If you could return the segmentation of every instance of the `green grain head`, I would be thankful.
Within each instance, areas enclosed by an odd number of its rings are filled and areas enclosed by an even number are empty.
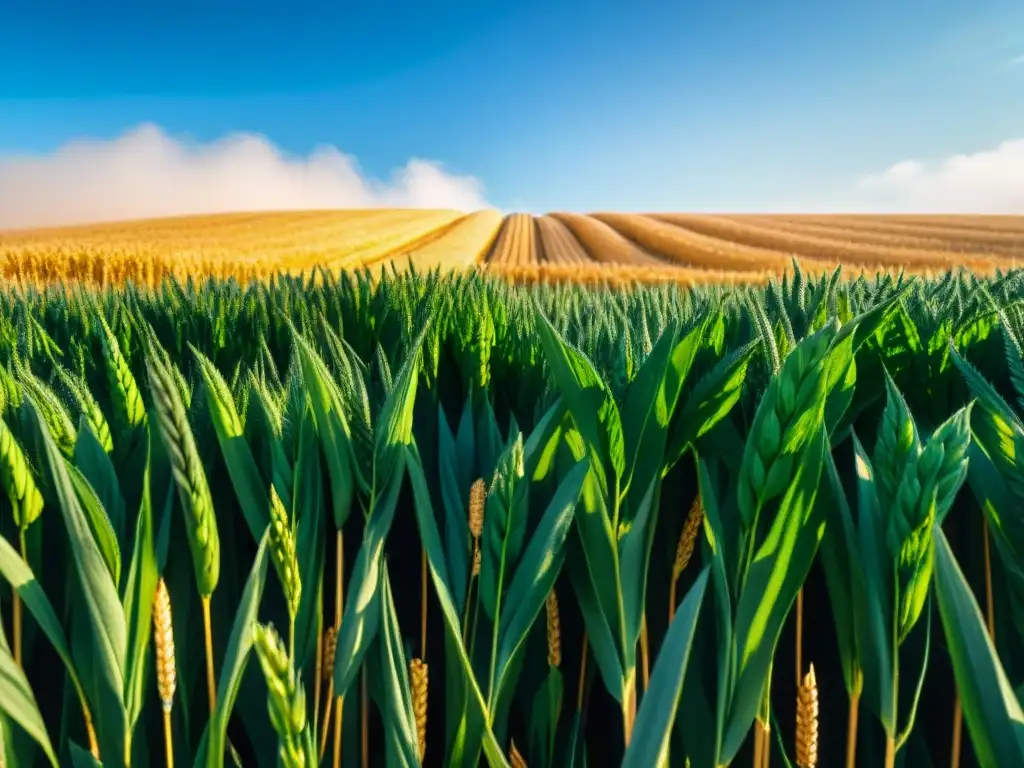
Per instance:
[[[129,429],[141,425],[146,419],[146,412],[140,391],[130,367],[122,352],[117,339],[102,315],[99,316],[102,332],[101,339],[103,347],[104,365],[113,403],[116,423],[119,429]]]
[[[26,530],[39,516],[43,507],[43,499],[33,476],[27,459],[21,447],[6,424],[0,419],[0,482],[12,506],[14,521],[20,530]]]
[[[932,573],[934,544],[932,533],[934,524],[942,521],[967,475],[967,452],[970,440],[970,405],[957,413],[937,429],[922,449],[914,445],[906,458],[889,510],[886,543],[896,563],[899,594],[899,641],[904,640],[919,618],[924,606]]]
[[[167,450],[185,519],[199,593],[204,597],[212,594],[219,579],[220,562],[219,537],[212,499],[193,433],[188,421],[187,412],[169,365],[154,348],[155,340],[151,340],[146,357],[147,370],[160,432]]]
[[[278,735],[280,764],[285,768],[303,768],[315,765],[315,759],[311,760],[311,746],[307,726],[305,693],[301,682],[296,678],[295,671],[282,640],[272,625],[258,625],[254,628],[254,645],[268,688],[268,711],[272,726]]]
[[[759,405],[747,444],[741,469],[738,500],[745,524],[751,525],[758,509],[785,491],[789,484],[800,452],[812,438],[821,421],[825,402],[826,368],[823,363],[835,330],[832,325],[801,341],[787,357],[778,375],[771,380]]]
[[[272,484],[270,492],[270,548],[273,562],[284,591],[289,610],[289,614],[292,619],[296,618],[301,598],[301,584],[299,567],[297,558],[295,537],[289,519],[289,515]]]

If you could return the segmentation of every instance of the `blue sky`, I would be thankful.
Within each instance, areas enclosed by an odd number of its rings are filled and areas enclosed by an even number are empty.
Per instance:
[[[1001,142],[1024,137],[1024,58],[1024,17],[1024,8],[1009,0],[867,0],[839,3],[784,0],[773,2],[513,2],[268,3],[264,2],[87,3],[0,0],[0,156],[51,153],[66,142],[84,137],[110,140],[143,123],[154,123],[170,136],[205,143],[236,132],[261,134],[288,155],[305,156],[322,144],[355,157],[364,176],[383,180],[414,157],[443,163],[448,172],[480,179],[487,201],[506,210],[759,210],[841,205],[859,195],[857,180],[911,158],[938,163],[954,154],[992,152]]]

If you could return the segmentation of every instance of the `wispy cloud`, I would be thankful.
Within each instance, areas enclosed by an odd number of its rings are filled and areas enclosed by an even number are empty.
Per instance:
[[[865,176],[858,180],[856,188],[861,200],[859,208],[881,212],[1024,214],[1024,139],[1004,141],[996,147],[968,154],[957,155],[930,162],[908,159],[897,163],[882,172]]]
[[[58,225],[189,214],[273,210],[396,207],[419,208],[448,208],[470,211],[488,207],[481,184],[475,177],[453,174],[437,162],[412,158],[386,181],[366,177],[352,157],[331,146],[320,147],[307,157],[287,156],[263,136],[239,133],[205,145],[171,137],[156,125],[145,124],[109,141],[80,140],[68,144],[45,156],[0,155],[0,228]]]
[[[1004,61],[999,68],[1005,70],[1015,68],[1024,64],[1024,55],[1020,55]]]

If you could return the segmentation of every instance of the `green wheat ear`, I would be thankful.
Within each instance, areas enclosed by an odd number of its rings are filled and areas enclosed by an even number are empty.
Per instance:
[[[277,493],[275,488],[272,484],[270,494],[270,523],[269,527],[271,556],[283,588],[290,615],[293,621],[297,615],[301,598],[301,582],[297,556],[295,539],[287,511]]]
[[[312,768],[316,763],[307,727],[305,693],[301,681],[297,679],[293,665],[282,640],[272,625],[257,624],[254,629],[254,645],[268,688],[268,710],[270,719],[279,740],[279,757],[283,768]]]
[[[219,537],[211,494],[182,398],[169,367],[154,348],[155,340],[151,340],[146,357],[146,365],[160,432],[166,446],[185,519],[199,593],[203,597],[209,597],[218,585],[220,565]]]
[[[122,352],[116,337],[103,316],[99,314],[105,371],[113,402],[116,426],[121,429],[135,428],[146,420],[146,411],[138,385],[129,365]]]
[[[26,530],[39,516],[43,507],[43,499],[31,471],[23,450],[6,424],[0,419],[0,482],[11,504],[15,523],[20,530]]]

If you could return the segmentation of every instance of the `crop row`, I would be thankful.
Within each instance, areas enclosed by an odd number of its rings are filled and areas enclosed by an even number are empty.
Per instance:
[[[278,276],[256,283],[165,281],[155,289],[9,288],[0,292],[0,752],[6,765],[398,765],[585,766],[861,765],[1024,764],[1017,685],[1024,676],[1022,473],[1024,391],[1022,274],[948,274],[940,279],[810,277],[798,271],[762,288],[664,285],[621,291],[572,285],[521,287],[475,274]]]

